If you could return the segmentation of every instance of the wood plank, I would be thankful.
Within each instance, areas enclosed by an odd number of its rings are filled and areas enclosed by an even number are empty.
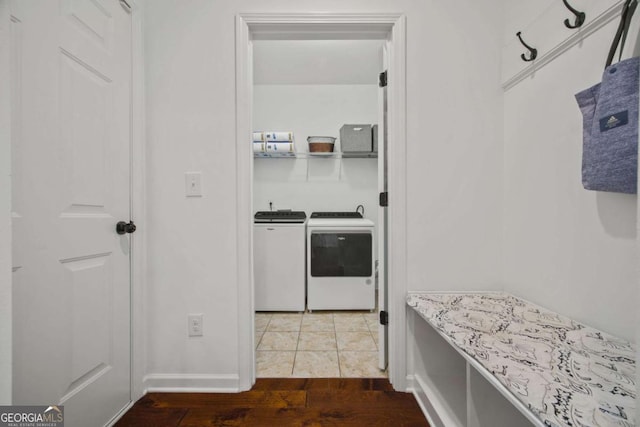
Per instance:
[[[307,392],[307,407],[321,409],[341,408],[378,410],[415,410],[420,411],[419,407],[413,395],[408,393],[380,391],[363,391],[341,390],[311,390]]]
[[[253,408],[255,409],[220,411],[215,413],[203,408],[191,409],[182,421],[179,427],[247,426],[282,427],[297,426],[347,427],[378,426],[409,427],[429,427],[421,412],[410,413],[406,411],[399,411],[360,409],[341,409],[325,410],[306,408],[276,409],[272,408]]]
[[[365,390],[369,390],[394,391],[394,390],[388,379],[384,378],[329,378],[329,388],[332,389]]]
[[[255,391],[262,390],[299,390],[322,389],[329,389],[329,378],[258,378],[251,390]]]
[[[387,378],[258,378],[252,390],[303,390],[326,389],[374,390],[378,390],[393,391],[393,388]]]
[[[113,427],[174,427],[178,426],[182,419],[187,414],[188,410],[183,408],[150,408],[136,403]]]
[[[236,393],[151,393],[146,396],[143,404],[151,407],[160,408],[189,408],[212,407],[239,408],[255,408],[259,407],[282,408],[304,407],[306,402],[306,392],[293,390],[255,391],[251,391]]]

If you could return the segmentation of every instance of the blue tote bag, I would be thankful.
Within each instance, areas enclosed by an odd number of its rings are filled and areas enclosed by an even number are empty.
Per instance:
[[[638,128],[639,81],[640,58],[636,57],[624,60],[612,65],[612,60],[619,45],[622,52],[632,16],[637,5],[637,0],[626,0],[623,7],[621,20],[607,59],[607,64],[600,83],[580,92],[575,96],[583,116],[583,141],[582,180],[584,188],[589,190],[637,194]]]

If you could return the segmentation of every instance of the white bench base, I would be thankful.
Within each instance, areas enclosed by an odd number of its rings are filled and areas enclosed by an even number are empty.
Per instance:
[[[455,426],[561,426],[570,425],[635,426],[635,348],[628,342],[589,327],[508,294],[496,292],[478,293],[422,293],[409,293],[407,303],[412,309],[407,317],[411,340],[410,364],[414,367],[413,386],[417,398],[434,425]]]
[[[410,334],[416,339],[411,345],[411,355],[415,368],[414,375],[408,378],[408,384],[432,427],[531,427],[532,425],[544,427],[544,424],[530,420],[513,405],[520,403],[506,398],[498,391],[499,386],[488,380],[453,346],[415,312],[411,309],[407,316]]]

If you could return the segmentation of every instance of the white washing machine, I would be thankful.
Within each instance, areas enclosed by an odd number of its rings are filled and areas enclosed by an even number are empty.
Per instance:
[[[265,211],[256,213],[254,219],[254,281],[255,311],[305,311],[305,229],[306,213],[301,211]]]
[[[375,305],[374,235],[374,222],[364,218],[357,212],[313,212],[307,223],[307,307],[309,311],[316,310],[373,310]]]

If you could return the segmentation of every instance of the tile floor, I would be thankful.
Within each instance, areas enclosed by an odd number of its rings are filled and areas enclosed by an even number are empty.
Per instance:
[[[260,312],[255,315],[256,369],[257,377],[303,377],[307,378],[320,377],[387,377],[386,372],[378,369],[378,326],[377,313],[361,312],[269,313]]]

